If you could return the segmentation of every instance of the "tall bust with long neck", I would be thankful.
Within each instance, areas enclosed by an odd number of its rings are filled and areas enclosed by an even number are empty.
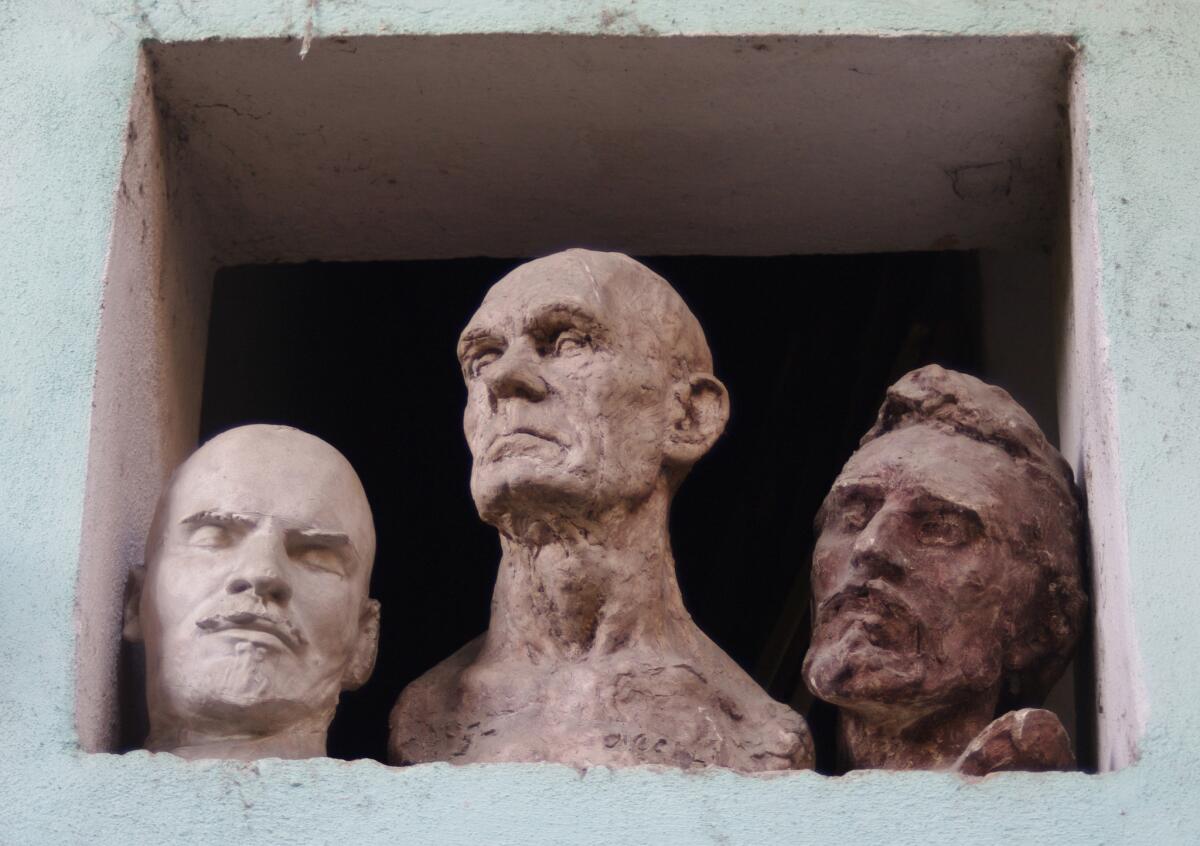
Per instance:
[[[463,426],[473,457],[471,489],[480,516],[500,532],[502,554],[488,631],[406,688],[392,712],[390,750],[393,762],[555,761],[576,766],[654,764],[693,767],[714,765],[749,771],[810,767],[812,743],[803,718],[767,695],[693,623],[682,602],[668,535],[668,512],[673,495],[690,468],[719,438],[729,413],[726,389],[715,377],[703,331],[680,297],[661,277],[624,255],[571,250],[525,264],[493,286],[461,336],[458,353],[469,392]]]

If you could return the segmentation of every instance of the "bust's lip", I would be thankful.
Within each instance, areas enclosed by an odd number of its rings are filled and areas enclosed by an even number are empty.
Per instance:
[[[295,651],[299,644],[299,639],[286,622],[269,615],[246,611],[211,615],[197,621],[196,626],[206,633],[212,633],[234,631],[260,632],[273,636],[289,649]]]
[[[501,432],[492,437],[489,447],[498,441],[518,435],[525,435],[530,436],[551,442],[561,446],[563,445],[560,439],[553,433],[541,428],[529,426],[519,426]]]
[[[503,450],[505,443],[521,437],[531,437],[557,446],[561,449],[565,447],[561,439],[555,434],[539,427],[527,426],[517,426],[498,433],[491,438],[485,451],[488,460],[494,460],[499,452]]]

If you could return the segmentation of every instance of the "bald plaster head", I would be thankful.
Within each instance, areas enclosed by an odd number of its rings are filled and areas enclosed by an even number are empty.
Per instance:
[[[1001,688],[1027,701],[1039,699],[1061,673],[1079,635],[1086,601],[1081,586],[1080,513],[1069,467],[1032,420],[1005,392],[966,375],[931,366],[911,372],[890,388],[877,422],[843,469],[818,514],[812,568],[815,627],[803,674],[815,695],[845,708],[880,715],[914,716],[974,700],[994,703]]]
[[[176,470],[159,502],[147,542],[145,571],[135,576],[126,611],[125,638],[145,642],[151,748],[209,757],[301,757],[324,754],[325,733],[341,691],[361,686],[373,669],[378,637],[379,605],[367,595],[375,548],[374,526],[365,493],[352,467],[336,449],[312,435],[284,426],[252,425],[232,429],[207,442]],[[237,747],[238,740],[269,742],[258,752]]]
[[[728,416],[727,390],[712,374],[711,356],[698,321],[668,283],[644,266],[624,255],[572,249],[521,265],[493,286],[461,335],[458,352],[468,391],[463,427],[473,455],[471,489],[480,515],[494,524],[514,515],[536,518],[546,513],[601,512],[619,505],[643,501],[657,489],[672,493],[692,466],[720,436]]]

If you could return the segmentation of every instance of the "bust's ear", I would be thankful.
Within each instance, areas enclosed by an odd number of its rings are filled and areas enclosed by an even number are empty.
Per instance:
[[[354,690],[362,686],[369,678],[374,668],[378,648],[380,620],[380,603],[375,599],[367,598],[360,613],[359,630],[354,653],[343,675],[342,690]]]
[[[675,385],[674,404],[666,440],[666,455],[669,462],[675,466],[689,467],[701,458],[713,445],[723,432],[729,416],[728,392],[723,384],[710,373],[695,373],[690,375],[687,381]]]
[[[126,641],[135,643],[143,641],[143,634],[140,616],[140,603],[144,585],[145,575],[145,566],[139,566],[131,569],[125,588],[123,636]]]

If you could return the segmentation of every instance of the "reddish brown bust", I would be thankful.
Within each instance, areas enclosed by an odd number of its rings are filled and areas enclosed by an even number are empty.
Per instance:
[[[839,754],[847,768],[954,769],[977,776],[1001,769],[1059,769],[1074,766],[1069,741],[1056,716],[1045,710],[1023,710],[996,715],[1001,702],[1036,706],[1069,661],[1083,621],[1086,602],[1081,583],[1080,510],[1070,468],[1029,416],[1006,392],[967,375],[931,365],[907,374],[890,388],[877,420],[835,482],[816,518],[817,541],[812,560],[814,631],[803,672],[813,694],[839,707]]]

